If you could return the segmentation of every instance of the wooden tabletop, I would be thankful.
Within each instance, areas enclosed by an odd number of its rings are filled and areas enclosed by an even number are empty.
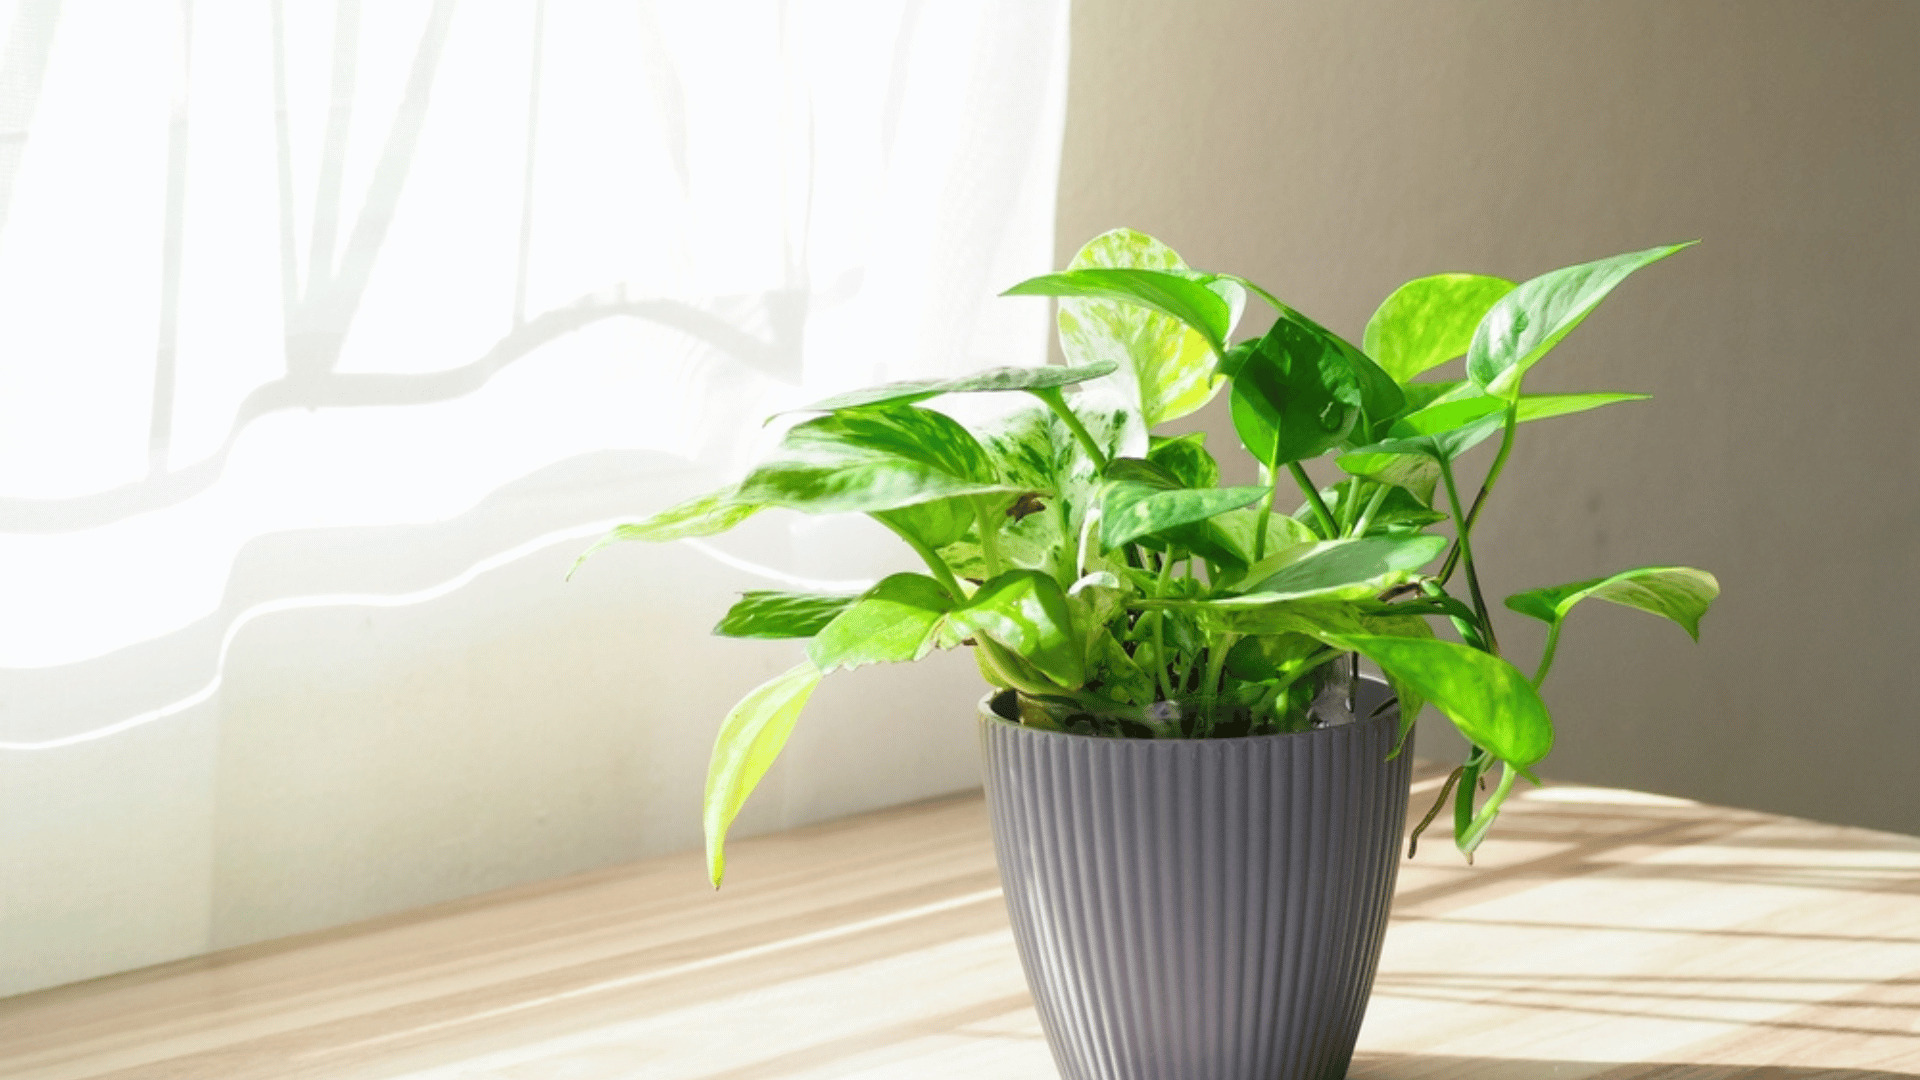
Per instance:
[[[731,844],[728,888],[709,892],[696,854],[657,859],[317,934],[0,1001],[0,1077],[21,1080],[91,1077],[211,1078],[402,1077],[441,1080],[845,1080],[1054,1077],[1004,917],[981,798],[968,795]],[[1920,1076],[1920,840],[1618,791],[1555,785],[1519,796],[1471,869],[1439,834],[1402,868],[1386,950],[1352,1074],[1355,1078],[1880,1078]],[[1416,785],[1415,806],[1439,784],[1429,768]]]

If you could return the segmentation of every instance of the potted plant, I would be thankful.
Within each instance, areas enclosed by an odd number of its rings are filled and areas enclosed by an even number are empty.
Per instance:
[[[1555,271],[1522,284],[1466,273],[1417,278],[1390,294],[1355,347],[1241,276],[1191,270],[1163,243],[1118,229],[1092,240],[1064,271],[1017,284],[1008,295],[1057,297],[1065,366],[996,369],[963,378],[892,383],[811,404],[768,460],[737,483],[618,529],[597,544],[718,534],[770,506],[810,513],[865,513],[898,535],[925,565],[852,596],[746,592],[715,628],[723,636],[809,639],[800,664],[748,694],[723,721],[709,768],[704,812],[711,882],[721,883],[725,833],[822,677],[843,668],[920,659],[934,649],[971,647],[992,690],[980,711],[989,803],[1017,941],[1056,1058],[1067,1077],[1344,1076],[1378,957],[1407,797],[1406,739],[1424,702],[1451,719],[1473,747],[1433,807],[1453,802],[1455,843],[1470,859],[1511,791],[1551,750],[1554,728],[1539,694],[1569,610],[1591,597],[1669,617],[1693,635],[1718,586],[1710,574],[1683,567],[1645,567],[1507,597],[1508,608],[1547,623],[1546,648],[1531,678],[1503,657],[1473,551],[1473,528],[1523,423],[1642,398],[1632,393],[1523,394],[1526,373],[1627,275],[1686,246],[1659,247]],[[1223,391],[1260,483],[1225,487],[1203,434],[1155,435]],[[1032,399],[971,428],[929,404],[962,393]],[[1470,502],[1454,468],[1468,448],[1497,437],[1498,449]],[[1273,328],[1250,340],[1229,340],[1249,293],[1274,309]],[[1303,464],[1329,455],[1343,479],[1321,488]],[[1418,378],[1464,355],[1464,380]],[[1382,670],[1386,684],[1357,678],[1362,656]],[[1292,514],[1274,507],[1289,486],[1303,497]]]

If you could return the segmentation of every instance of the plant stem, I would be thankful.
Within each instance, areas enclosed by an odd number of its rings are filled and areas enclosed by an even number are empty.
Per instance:
[[[1381,484],[1374,493],[1368,505],[1349,534],[1355,537],[1364,537],[1371,526],[1374,518],[1392,489],[1391,485]]]
[[[1323,535],[1323,539],[1333,539],[1339,536],[1338,529],[1332,514],[1303,468],[1298,462],[1290,462],[1287,467],[1307,497],[1317,518],[1325,531]]]
[[[1207,663],[1201,687],[1202,698],[1201,723],[1203,732],[1210,732],[1216,720],[1214,713],[1227,654],[1240,635],[1224,632],[1218,640],[1209,646]]]
[[[975,513],[976,525],[988,578],[996,577],[1002,572],[1003,564],[999,550],[996,524],[992,519],[992,511],[985,496],[972,496],[971,500]]]
[[[1484,638],[1487,652],[1498,656],[1497,639],[1479,583],[1470,544],[1469,533],[1450,463],[1442,461],[1440,467],[1457,528],[1457,542],[1461,550],[1471,596]]]
[[[1509,763],[1501,761],[1502,776],[1496,787],[1480,810],[1473,818],[1464,834],[1456,839],[1456,846],[1470,858],[1473,852],[1484,838],[1494,821],[1504,800],[1508,797],[1518,773]]]
[[[1531,682],[1537,691],[1552,666],[1562,623],[1557,621],[1550,625],[1543,648],[1540,664]]]
[[[967,594],[948,565],[930,548],[904,530],[876,513],[871,516],[897,535],[911,547],[923,560],[940,584],[947,589],[956,602],[966,599]]]
[[[1357,493],[1360,477],[1348,477],[1341,499],[1338,518],[1339,536],[1343,537],[1349,535],[1359,512]]]
[[[1279,484],[1277,460],[1266,463],[1268,484],[1268,492],[1261,501],[1259,515],[1256,526],[1256,531],[1252,562],[1257,564],[1264,556],[1270,519]],[[1276,460],[1279,452],[1279,444],[1276,436],[1275,446],[1272,456]]]
[[[1104,471],[1110,461],[1080,420],[1066,403],[1061,389],[1057,387],[1028,391],[1038,398],[1063,421],[1095,466],[1096,471]]]
[[[1476,524],[1489,493],[1503,471],[1512,447],[1515,430],[1517,426],[1517,402],[1509,405],[1501,443],[1494,460],[1465,518],[1462,533],[1470,533]],[[1450,551],[1438,577],[1443,585],[1449,580],[1460,558],[1460,546],[1458,541]]]
[[[978,647],[990,666],[1009,685],[1019,691],[1030,695],[1057,696],[1066,692],[1048,681],[1035,679],[1021,669],[1029,667],[1018,656],[991,639],[981,636],[976,639]]]
[[[1155,619],[1154,626],[1155,670],[1164,697],[1170,700],[1175,697],[1175,690],[1171,680],[1170,669],[1171,663],[1168,657],[1164,639],[1165,609],[1155,609],[1150,613]],[[1155,583],[1154,599],[1164,599],[1171,578],[1172,560],[1170,556],[1162,562],[1159,575]]]

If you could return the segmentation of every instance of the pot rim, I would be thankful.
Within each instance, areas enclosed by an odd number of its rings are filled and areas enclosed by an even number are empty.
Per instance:
[[[1074,732],[1052,731],[1011,721],[993,711],[991,705],[992,699],[1004,692],[1006,688],[993,688],[977,701],[977,712],[983,722],[995,724],[1032,736],[1087,740],[1113,744],[1154,745],[1229,745],[1254,741],[1324,735],[1373,723],[1392,722],[1397,728],[1399,721],[1399,702],[1394,699],[1391,708],[1385,708],[1376,715],[1357,719],[1352,723],[1295,732],[1279,732],[1235,737],[1194,739],[1189,738],[1169,739],[1092,735]],[[1359,678],[1363,681],[1387,688],[1386,680],[1364,671]]]

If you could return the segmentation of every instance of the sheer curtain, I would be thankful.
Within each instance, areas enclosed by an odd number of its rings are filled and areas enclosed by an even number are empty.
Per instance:
[[[16,0],[0,22],[0,778],[0,995],[694,843],[705,745],[730,699],[791,659],[774,647],[715,645],[703,636],[731,588],[874,578],[897,558],[857,522],[773,520],[708,544],[607,552],[563,584],[565,567],[592,534],[734,475],[778,432],[761,421],[778,408],[871,381],[1043,359],[1045,306],[992,294],[1049,263],[1066,57],[1065,0],[956,3],[316,2]],[[973,771],[963,670],[857,678],[812,724],[746,826],[762,828],[969,785]],[[955,688],[947,715],[899,718],[875,701],[928,681]]]

